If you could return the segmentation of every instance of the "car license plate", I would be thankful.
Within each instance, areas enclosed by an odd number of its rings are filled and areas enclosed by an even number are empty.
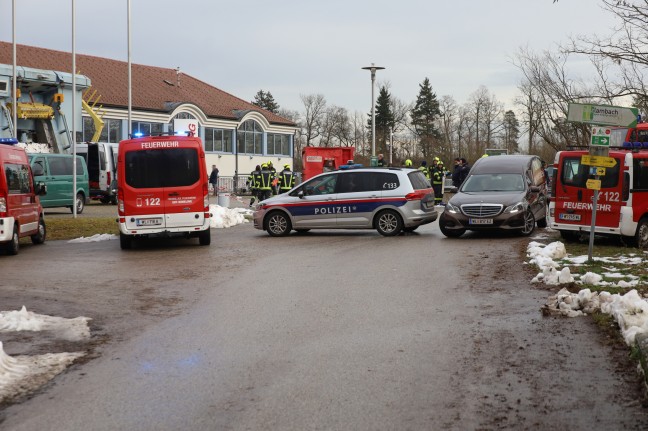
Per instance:
[[[559,213],[559,219],[563,220],[572,221],[580,221],[581,219],[581,215],[579,214]]]
[[[136,225],[139,226],[157,226],[162,224],[162,219],[160,218],[148,218],[144,219],[136,219]]]
[[[493,224],[493,219],[476,219],[473,218],[469,219],[469,224],[474,225],[488,225]]]

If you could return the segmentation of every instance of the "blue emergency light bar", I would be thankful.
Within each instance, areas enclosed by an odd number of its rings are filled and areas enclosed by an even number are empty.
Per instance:
[[[16,145],[18,142],[19,141],[15,138],[0,138],[0,144],[11,145]]]

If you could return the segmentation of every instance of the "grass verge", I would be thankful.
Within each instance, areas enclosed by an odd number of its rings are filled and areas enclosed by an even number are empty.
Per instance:
[[[47,236],[47,240],[68,240],[83,237],[89,237],[96,234],[119,234],[118,225],[115,220],[115,217],[85,217],[76,219],[64,218],[54,218],[46,219]]]

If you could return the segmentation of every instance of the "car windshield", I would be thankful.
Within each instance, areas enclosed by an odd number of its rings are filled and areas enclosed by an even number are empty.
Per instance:
[[[461,187],[461,191],[469,193],[478,192],[519,192],[525,190],[524,179],[521,174],[475,174],[469,176]]]

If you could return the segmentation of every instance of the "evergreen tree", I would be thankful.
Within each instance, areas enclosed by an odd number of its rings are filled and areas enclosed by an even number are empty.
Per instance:
[[[503,127],[503,143],[509,154],[514,154],[519,152],[518,143],[520,135],[520,125],[518,120],[515,114],[511,109],[504,114]]]
[[[265,92],[264,90],[259,90],[255,96],[254,100],[251,103],[261,108],[269,111],[273,113],[277,114],[279,110],[279,105],[275,101],[272,95],[269,91]]]
[[[375,109],[376,129],[376,155],[380,153],[388,153],[388,145],[390,132],[394,126],[395,122],[391,104],[391,96],[386,87],[384,85],[380,90]],[[371,134],[371,113],[369,113],[368,127]]]
[[[414,108],[411,111],[411,121],[419,140],[419,146],[424,158],[435,156],[435,145],[441,136],[438,126],[438,120],[441,114],[438,101],[435,93],[433,92],[428,78],[427,78],[419,85],[420,89]]]

